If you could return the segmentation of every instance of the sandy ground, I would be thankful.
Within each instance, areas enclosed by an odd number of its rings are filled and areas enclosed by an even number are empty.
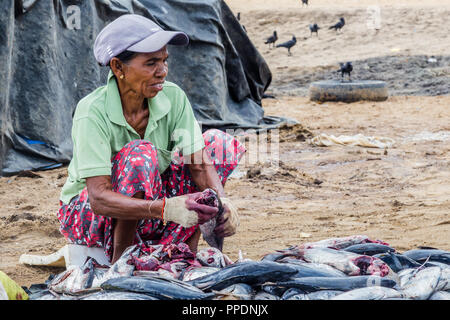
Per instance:
[[[233,259],[237,259],[239,249],[247,258],[258,259],[265,253],[291,245],[333,237],[361,234],[385,241],[400,251],[426,245],[450,251],[450,123],[450,96],[399,96],[394,94],[385,102],[330,103],[318,104],[308,100],[306,86],[301,84],[303,91],[296,92],[289,84],[306,74],[318,75],[334,69],[339,61],[381,58],[385,56],[450,56],[448,37],[450,5],[440,1],[396,1],[393,7],[390,1],[311,1],[308,8],[301,8],[301,1],[227,0],[234,13],[241,12],[241,20],[253,42],[267,61],[273,73],[273,81],[269,89],[278,99],[263,99],[263,106],[267,115],[286,116],[297,120],[301,125],[279,130],[279,145],[273,134],[269,150],[279,152],[259,152],[255,146],[256,136],[250,135],[242,139],[249,149],[233,178],[228,181],[225,189],[238,208],[241,216],[241,225],[237,234],[225,240],[224,251]],[[49,275],[63,270],[56,268],[30,267],[17,263],[22,253],[50,254],[66,244],[59,232],[56,215],[60,190],[65,181],[67,167],[53,170],[0,178],[0,268],[21,285],[43,282]],[[394,146],[385,150],[352,146],[315,147],[307,139],[320,133],[387,137],[395,140]],[[302,44],[293,48],[293,55],[288,57],[285,48],[269,49],[263,42],[277,28],[281,42],[295,34]],[[324,26],[334,24],[342,14],[348,22],[339,36],[330,30],[319,30],[320,38],[302,39],[309,36],[308,24],[314,22]],[[380,5],[383,27],[377,35],[367,27],[366,16],[369,5]],[[450,87],[448,59],[437,70]],[[424,71],[419,64],[411,73]]]

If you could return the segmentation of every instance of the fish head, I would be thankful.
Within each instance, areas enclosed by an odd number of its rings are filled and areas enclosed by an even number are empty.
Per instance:
[[[370,256],[363,255],[361,256],[356,257],[358,258],[353,259],[353,263],[360,269],[360,273],[361,275],[365,275],[368,274],[368,270],[370,267],[372,263],[374,258],[373,258]]]
[[[384,277],[391,273],[391,270],[387,264],[385,263],[380,259],[377,259],[375,257],[371,265],[367,268],[367,272],[372,275],[377,275],[381,277]]]
[[[226,264],[224,256],[221,251],[216,248],[210,247],[209,248],[205,248],[198,251],[196,255],[196,257],[200,262],[201,264],[205,266],[222,268],[222,267],[226,266]]]
[[[389,274],[391,270],[390,270],[389,266],[380,259],[365,255],[361,255],[354,259],[353,258],[353,262],[360,270],[360,275],[377,275],[383,277]]]
[[[135,266],[136,270],[147,270],[149,271],[156,270],[159,265],[159,260],[154,257],[149,255],[147,256],[138,257],[132,256],[132,264]]]
[[[208,188],[203,191],[202,192],[202,197],[196,201],[199,202],[197,203],[204,204],[209,206],[218,207],[219,205],[219,199],[216,191],[210,188]]]

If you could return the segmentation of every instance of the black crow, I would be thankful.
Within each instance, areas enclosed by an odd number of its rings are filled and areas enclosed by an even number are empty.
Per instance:
[[[313,23],[315,24],[311,24],[310,23],[309,28],[311,32],[311,35],[309,36],[312,36],[312,33],[316,33],[317,37],[318,35],[318,30],[321,28],[316,24],[318,23]]]
[[[341,72],[342,80],[343,82],[344,78],[344,74],[348,74],[349,81],[351,81],[351,72],[353,71],[353,67],[351,62],[347,62],[344,64],[345,63],[340,63],[340,69],[336,72]]]
[[[268,37],[266,40],[265,44],[269,44],[269,48],[270,48],[270,44],[272,44],[272,48],[274,46],[276,41],[278,40],[277,33],[278,32],[274,31],[272,36]]]
[[[307,7],[308,5],[308,0],[302,0],[302,7],[306,5]]]
[[[337,31],[341,29],[345,24],[345,21],[343,17],[341,17],[339,21],[339,22],[334,25],[329,27],[329,29],[335,29]]]
[[[288,49],[288,53],[289,57],[291,55],[290,50],[296,43],[297,41],[295,36],[293,35],[292,39],[283,43],[276,45],[276,47],[284,47]]]

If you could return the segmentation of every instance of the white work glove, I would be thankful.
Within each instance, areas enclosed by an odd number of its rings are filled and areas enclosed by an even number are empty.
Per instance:
[[[195,202],[202,197],[202,193],[200,192],[193,193],[169,198],[166,198],[163,214],[163,221],[172,221],[186,228],[199,224],[205,223],[216,216],[218,212],[218,208],[213,207]]]
[[[230,236],[236,233],[237,228],[240,222],[238,213],[236,207],[232,204],[231,200],[225,197],[221,197],[220,199],[224,208],[224,213],[218,218],[217,225],[214,231],[216,235],[226,237]]]

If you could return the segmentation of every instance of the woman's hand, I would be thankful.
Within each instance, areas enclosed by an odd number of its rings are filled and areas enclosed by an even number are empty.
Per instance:
[[[227,237],[232,235],[236,233],[237,228],[239,225],[239,216],[236,207],[231,203],[230,199],[224,197],[220,197],[221,201],[224,207],[224,212],[217,220],[217,224],[214,230],[215,234],[220,237]]]
[[[179,224],[186,228],[191,227],[197,224],[203,224],[216,216],[218,212],[218,208],[202,204],[195,202],[203,196],[201,192],[194,193],[168,198],[166,198],[164,208],[163,219],[167,221],[171,221]]]

